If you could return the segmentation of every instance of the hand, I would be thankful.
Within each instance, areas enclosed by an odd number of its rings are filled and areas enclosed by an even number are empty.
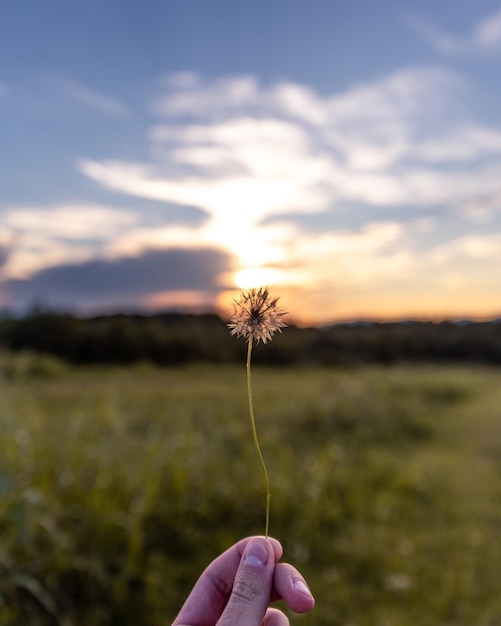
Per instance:
[[[315,602],[301,574],[291,565],[277,562],[281,557],[283,552],[281,544],[276,539],[260,537],[250,537],[237,543],[212,562],[202,574],[174,622],[172,626],[287,626],[289,621],[285,614],[278,610],[269,607],[270,602],[283,599],[294,612],[302,613],[311,610]]]

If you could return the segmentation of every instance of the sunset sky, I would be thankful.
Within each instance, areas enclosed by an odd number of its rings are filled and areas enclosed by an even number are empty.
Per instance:
[[[36,304],[84,313],[177,309],[226,311],[241,287],[269,285],[296,322],[311,323],[358,319],[497,317],[501,315],[501,2],[444,0],[252,0],[18,0],[0,4],[0,309],[23,313]]]

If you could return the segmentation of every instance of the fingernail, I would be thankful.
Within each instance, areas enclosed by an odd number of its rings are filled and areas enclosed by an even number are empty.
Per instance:
[[[264,545],[257,541],[255,541],[248,544],[244,556],[244,564],[251,565],[257,567],[263,567],[266,563],[268,559],[268,552]]]
[[[312,596],[311,592],[303,580],[299,579],[295,579],[297,580],[294,580],[293,585],[294,589],[309,596],[309,597],[313,597]]]

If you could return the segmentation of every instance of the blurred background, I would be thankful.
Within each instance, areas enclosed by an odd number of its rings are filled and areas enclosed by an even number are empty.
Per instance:
[[[36,303],[86,314],[122,310],[225,310],[239,288],[263,284],[277,286],[294,318],[303,324],[365,318],[496,317],[501,309],[501,81],[501,9],[498,2],[415,1],[319,0],[311,3],[289,0],[273,2],[88,0],[36,2],[3,2],[0,11],[0,307],[20,313]]]
[[[272,486],[270,533],[282,541],[287,558],[303,571],[318,601],[312,617],[290,616],[291,622],[327,626],[500,626],[501,494],[500,370],[501,356],[501,9],[500,1],[416,0],[253,0],[20,0],[0,2],[0,623],[10,626],[157,626],[170,623],[204,566],[235,541],[264,530],[264,489],[248,423],[244,341],[230,336],[225,321],[239,290],[267,284],[288,312],[289,328],[253,352],[255,415]]]

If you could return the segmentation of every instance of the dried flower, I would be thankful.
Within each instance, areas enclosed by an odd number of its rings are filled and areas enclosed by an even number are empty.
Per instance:
[[[267,287],[261,287],[259,288],[252,288],[245,292],[241,292],[239,299],[234,301],[234,309],[232,318],[228,325],[231,329],[231,335],[243,336],[247,340],[254,340],[258,342],[261,340],[265,343],[272,338],[273,334],[277,331],[281,332],[281,329],[287,325],[280,318],[287,313],[276,306],[279,299],[271,297]]]
[[[254,442],[264,474],[266,490],[265,536],[268,537],[270,510],[270,500],[271,496],[269,478],[265,462],[259,444],[254,413],[251,374],[251,359],[253,340],[257,343],[261,340],[265,343],[270,340],[275,332],[287,325],[280,319],[286,313],[277,307],[278,298],[271,298],[267,287],[250,288],[247,292],[241,292],[239,299],[234,301],[234,311],[229,325],[232,335],[243,336],[247,341],[247,380],[249,411]]]

